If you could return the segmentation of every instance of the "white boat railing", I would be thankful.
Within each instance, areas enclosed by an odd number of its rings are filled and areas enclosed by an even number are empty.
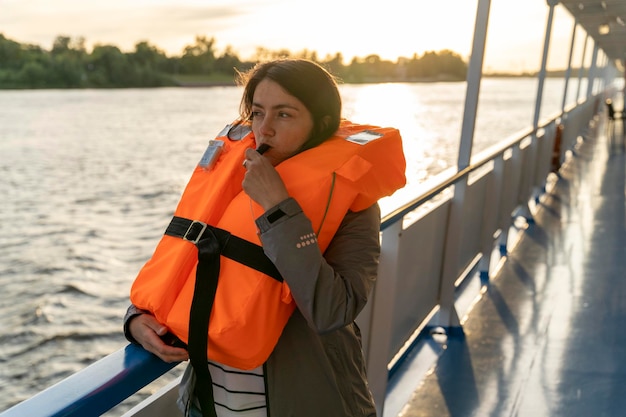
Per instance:
[[[599,110],[600,95],[580,103],[540,126],[536,130],[530,129],[473,157],[468,167],[449,176],[410,203],[383,218],[381,256],[378,280],[369,304],[357,321],[363,332],[364,345],[371,388],[381,416],[387,390],[388,381],[420,336],[427,336],[431,327],[441,327],[450,337],[463,332],[457,321],[444,318],[456,315],[453,296],[447,306],[445,294],[454,294],[467,276],[478,272],[484,283],[490,275],[491,255],[496,248],[506,251],[507,233],[518,214],[532,221],[530,206],[544,191],[549,174],[556,171],[569,156]],[[462,193],[454,192],[453,188],[460,185],[466,187]],[[453,314],[441,315],[442,309],[446,309]],[[453,276],[447,278],[446,271],[453,271]],[[455,247],[455,251],[448,250],[451,244]]]
[[[462,329],[453,321],[442,322],[439,312],[444,309],[454,312],[454,305],[442,305],[442,294],[455,292],[466,274],[478,271],[485,280],[490,274],[488,258],[506,235],[515,213],[528,213],[528,203],[538,198],[549,174],[564,162],[595,116],[603,107],[598,104],[601,96],[594,96],[563,112],[535,130],[530,129],[475,156],[469,167],[446,177],[408,204],[382,218],[379,277],[370,301],[356,322],[361,326],[370,383],[381,416],[389,380],[417,340],[428,333],[429,326],[441,326],[451,335]],[[29,399],[1,413],[1,417],[85,416],[103,414],[176,366],[164,363],[138,346],[129,345]],[[169,415],[174,406],[175,382],[125,415]],[[461,200],[452,190],[460,184],[466,184]],[[455,271],[453,279],[445,276],[444,270]],[[447,233],[454,224],[461,226],[453,233]],[[458,251],[445,250],[450,245],[455,245]],[[458,213],[462,220],[454,218],[450,213]],[[554,146],[558,135],[561,146]],[[455,204],[459,205],[456,210],[450,210]]]

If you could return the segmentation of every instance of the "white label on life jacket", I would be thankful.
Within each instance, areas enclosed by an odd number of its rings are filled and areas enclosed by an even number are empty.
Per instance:
[[[224,144],[223,140],[210,140],[209,144],[202,157],[198,165],[205,170],[210,170],[215,164],[222,152]]]
[[[364,145],[383,136],[383,134],[374,132],[372,131],[366,130],[346,137],[346,140],[362,145]]]

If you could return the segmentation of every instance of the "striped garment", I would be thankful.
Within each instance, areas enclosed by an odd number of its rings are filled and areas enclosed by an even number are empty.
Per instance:
[[[215,409],[218,417],[267,417],[267,408],[265,380],[263,370],[263,366],[250,370],[246,371],[231,367],[215,362],[209,361],[209,369],[213,383],[213,391],[215,403]],[[190,417],[201,416],[200,410],[192,406]]]

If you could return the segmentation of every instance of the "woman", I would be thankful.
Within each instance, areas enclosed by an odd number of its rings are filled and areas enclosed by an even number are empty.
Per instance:
[[[227,365],[227,359],[209,360],[209,378],[212,382],[212,392],[197,376],[206,372],[202,365],[189,366],[183,379],[179,404],[185,413],[190,416],[213,415],[213,405],[218,416],[376,416],[375,406],[368,387],[359,330],[354,321],[365,305],[376,276],[379,252],[380,210],[375,200],[404,185],[404,161],[400,146],[391,151],[395,175],[366,176],[368,185],[377,181],[384,182],[384,190],[365,199],[349,192],[353,187],[341,176],[354,177],[338,169],[327,175],[330,192],[315,177],[315,168],[307,168],[311,160],[320,165],[340,154],[346,145],[344,140],[329,140],[338,129],[341,121],[341,100],[334,78],[319,65],[307,60],[279,60],[258,65],[240,78],[245,85],[240,109],[242,125],[249,121],[255,143],[268,149],[262,154],[248,147],[238,161],[244,180],[238,180],[242,190],[224,210],[219,226],[224,226],[233,235],[253,240],[258,236],[263,252],[276,268],[287,287],[279,289],[281,299],[293,306],[281,326],[265,361],[252,369]],[[175,328],[174,324],[163,324],[153,315],[155,310],[133,293],[131,306],[125,318],[125,332],[129,340],[139,344],[165,361],[183,361],[189,358],[187,349],[167,345],[160,337]],[[222,294],[231,276],[239,276],[245,268],[234,266],[237,273],[231,273],[223,257],[219,277]],[[144,285],[135,284],[133,291],[150,296],[150,280]],[[345,209],[336,209],[335,201],[346,200]],[[235,151],[224,152],[225,158],[234,158]],[[222,304],[216,295],[214,307],[219,309]],[[236,177],[234,166],[227,178]],[[213,310],[211,323],[219,313]],[[237,203],[242,196],[249,201]]]

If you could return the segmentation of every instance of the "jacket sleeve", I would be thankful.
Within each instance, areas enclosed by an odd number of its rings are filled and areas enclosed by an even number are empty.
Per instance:
[[[123,322],[123,329],[125,337],[130,342],[134,344],[139,344],[132,335],[129,328],[131,320],[142,314],[150,314],[150,311],[140,309],[135,306],[132,303],[128,308],[124,317]]]
[[[288,285],[299,310],[306,319],[310,327],[321,333],[332,331],[352,323],[366,304],[368,296],[376,278],[380,251],[380,210],[377,204],[359,212],[348,212],[324,254],[322,254],[314,238],[314,233],[310,222],[294,199],[289,198],[265,213],[257,221],[265,253],[274,263]]]

